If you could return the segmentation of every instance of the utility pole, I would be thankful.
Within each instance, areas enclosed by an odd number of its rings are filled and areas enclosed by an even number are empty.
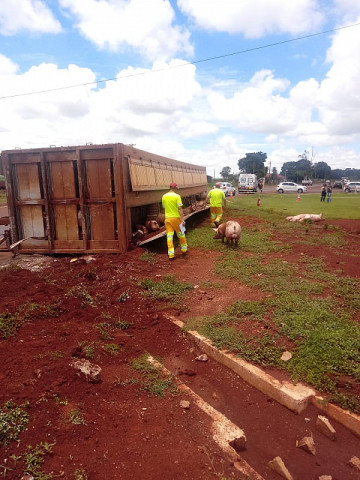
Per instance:
[[[268,183],[270,183],[271,177],[271,161],[269,161],[269,173],[268,171],[269,175],[268,180],[269,178]]]

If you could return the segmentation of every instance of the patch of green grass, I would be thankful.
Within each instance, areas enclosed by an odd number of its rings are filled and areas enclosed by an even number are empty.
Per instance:
[[[62,311],[57,304],[40,304],[29,302],[17,308],[19,309],[13,314],[6,312],[0,313],[0,338],[6,339],[14,335],[19,328],[26,322],[41,318],[54,317],[58,317],[62,312]]]
[[[81,342],[79,345],[82,349],[84,353],[86,358],[90,359],[94,358],[95,350],[94,342],[83,341],[85,342]]]
[[[106,341],[109,340],[113,340],[114,338],[113,334],[111,332],[112,328],[113,330],[113,326],[112,322],[101,322],[97,324],[96,323],[96,328],[97,328],[102,339],[102,340]]]
[[[53,476],[51,473],[47,474],[42,471],[42,466],[44,462],[46,455],[50,455],[53,453],[53,449],[54,443],[42,442],[34,447],[30,445],[27,446],[27,451],[25,454],[25,474],[34,476],[34,480],[52,480]]]
[[[141,255],[140,255],[139,259],[142,261],[150,263],[150,264],[154,264],[156,259],[157,254],[147,250]]]
[[[184,292],[193,288],[192,284],[185,282],[180,282],[175,279],[174,275],[169,274],[163,277],[163,279],[157,282],[149,278],[142,279],[139,283],[141,287],[145,290],[144,296],[153,300],[166,300],[177,301],[182,296]]]
[[[74,480],[88,480],[88,476],[86,471],[83,469],[76,469],[74,473]]]
[[[116,356],[122,349],[123,348],[119,345],[115,343],[108,343],[110,344],[105,344],[104,347],[105,351],[111,355]]]
[[[114,327],[119,330],[123,331],[128,329],[132,327],[133,324],[125,321],[123,321],[119,319],[119,320],[114,323]]]
[[[94,300],[83,284],[78,284],[70,289],[65,295],[66,296],[71,296],[77,298],[81,300],[81,308],[85,308],[86,305],[94,306],[95,303]]]
[[[131,366],[138,372],[142,375],[141,387],[151,395],[162,397],[164,397],[167,392],[173,393],[177,393],[178,389],[175,381],[173,376],[166,377],[153,365],[148,361],[149,355],[145,354],[133,360]]]
[[[125,303],[130,297],[130,289],[127,289],[123,292],[122,292],[118,298],[118,302],[121,303]]]
[[[86,424],[83,413],[81,411],[79,408],[74,408],[69,414],[69,422],[75,425],[77,425]]]
[[[11,441],[19,441],[19,436],[22,431],[26,430],[29,422],[29,416],[23,407],[26,405],[16,405],[13,401],[9,400],[3,404],[0,408],[0,447],[4,444],[7,445]]]

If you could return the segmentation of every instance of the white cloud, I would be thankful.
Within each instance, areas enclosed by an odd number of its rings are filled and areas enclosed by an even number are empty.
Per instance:
[[[64,9],[68,9],[77,22],[77,27],[82,35],[95,44],[98,48],[118,51],[127,47],[131,47],[151,60],[158,60],[171,58],[179,52],[183,52],[188,55],[192,55],[193,49],[189,41],[189,32],[184,28],[173,24],[174,18],[174,13],[169,0],[59,0],[60,4]]]
[[[0,34],[10,36],[23,31],[45,33],[59,33],[61,30],[61,26],[58,20],[53,15],[51,11],[47,6],[45,1],[39,0],[2,0],[0,3]]]
[[[320,27],[324,20],[324,16],[319,9],[315,0],[293,0],[289,1],[277,0],[224,0],[220,1],[210,0],[178,0],[178,4],[183,13],[191,17],[198,26],[205,30],[242,34],[248,38],[258,38],[270,33],[289,33],[294,35],[306,32],[314,31]]]
[[[261,70],[254,75],[250,80],[248,84],[242,87],[230,98],[226,98],[223,94],[214,92],[209,94],[208,99],[211,106],[214,118],[226,122],[234,127],[255,132],[284,133],[295,126],[297,119],[296,111],[293,105],[284,97],[282,97],[279,93],[287,89],[289,82],[285,79],[276,79],[271,71],[267,70]]]

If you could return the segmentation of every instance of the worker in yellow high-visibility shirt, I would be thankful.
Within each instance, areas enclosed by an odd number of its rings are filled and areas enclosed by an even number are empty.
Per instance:
[[[174,231],[179,239],[182,254],[185,255],[188,249],[185,233],[185,223],[182,205],[183,207],[181,196],[176,191],[178,187],[176,183],[170,183],[170,191],[163,195],[162,200],[162,204],[165,211],[165,225],[167,236],[167,243],[169,260],[173,260],[175,257],[174,245],[173,241]]]
[[[220,189],[220,183],[216,183],[214,188],[208,192],[207,199],[210,200],[210,210],[211,220],[217,229],[222,218],[223,212],[223,204],[226,208],[226,202],[225,195],[224,191]]]

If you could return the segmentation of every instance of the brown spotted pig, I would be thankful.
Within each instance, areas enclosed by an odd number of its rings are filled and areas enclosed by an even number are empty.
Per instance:
[[[241,234],[241,227],[238,222],[234,221],[228,221],[228,222],[220,224],[215,233],[214,239],[221,239],[223,244],[226,237],[227,244],[234,244],[234,242],[237,247]]]

